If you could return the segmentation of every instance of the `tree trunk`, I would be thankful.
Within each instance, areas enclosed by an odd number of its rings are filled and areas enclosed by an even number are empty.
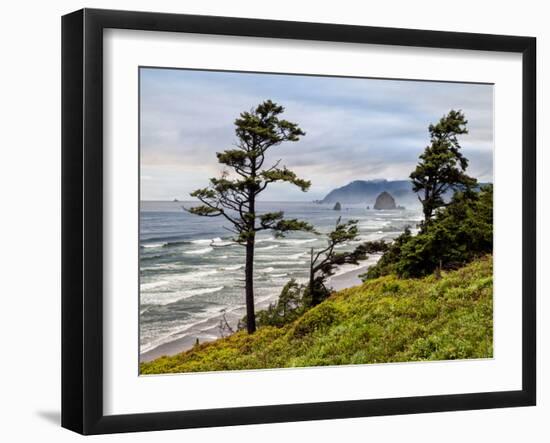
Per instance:
[[[314,252],[313,248],[311,248],[310,255],[310,261],[309,282],[309,295],[310,295],[312,307],[313,306],[315,305],[314,292],[314,276],[313,265],[314,267],[313,258]]]
[[[255,312],[254,301],[254,283],[253,279],[255,238],[255,200],[254,189],[249,189],[249,209],[248,213],[249,217],[248,222],[248,234],[246,242],[245,276],[245,290],[247,319],[247,332],[252,335],[256,330]]]
[[[246,248],[245,275],[245,286],[246,304],[247,326],[247,330],[249,334],[255,333],[256,328],[255,315],[254,300],[253,277],[254,248],[255,239],[253,238],[247,239]]]
[[[427,224],[431,218],[432,214],[431,205],[431,198],[428,187],[425,188],[425,189],[423,205],[423,210],[425,221],[424,219],[425,224]]]

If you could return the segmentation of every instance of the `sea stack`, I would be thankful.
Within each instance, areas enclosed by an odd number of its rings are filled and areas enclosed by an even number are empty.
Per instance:
[[[341,211],[340,210],[342,209],[341,206],[340,202],[336,202],[336,203],[333,208],[333,210]]]
[[[378,196],[374,205],[374,209],[379,210],[392,210],[396,209],[396,204],[394,199],[392,195],[385,191],[378,195]]]

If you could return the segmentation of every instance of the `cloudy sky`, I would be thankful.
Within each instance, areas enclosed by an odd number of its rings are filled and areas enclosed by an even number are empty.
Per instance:
[[[189,199],[190,191],[207,185],[209,177],[218,176],[222,169],[214,153],[234,147],[235,138],[233,122],[240,112],[248,110],[268,98],[285,107],[284,118],[299,124],[306,134],[299,142],[282,144],[269,151],[268,158],[274,162],[282,158],[282,163],[313,183],[310,191],[305,194],[290,185],[274,185],[262,195],[264,200],[311,200],[323,198],[330,190],[356,180],[381,179],[406,179],[416,164],[419,156],[429,141],[428,125],[438,120],[451,109],[462,109],[468,121],[469,134],[461,137],[464,155],[470,159],[469,173],[481,181],[492,181],[493,167],[493,89],[492,85],[281,75],[142,68],[140,72],[141,164],[141,200]]]

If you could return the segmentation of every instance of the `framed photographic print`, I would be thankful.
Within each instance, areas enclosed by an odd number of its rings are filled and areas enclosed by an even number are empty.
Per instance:
[[[62,426],[84,434],[93,434],[535,405],[536,395],[535,314],[536,298],[535,38],[217,17],[84,9],[62,17],[62,159],[63,163]]]

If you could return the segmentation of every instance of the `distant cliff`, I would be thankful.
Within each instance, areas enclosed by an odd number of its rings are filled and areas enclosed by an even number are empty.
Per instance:
[[[397,202],[407,204],[413,201],[418,202],[416,195],[412,190],[412,185],[410,180],[398,180],[394,181],[382,180],[356,180],[344,186],[333,190],[325,196],[321,203],[334,203],[339,202],[343,204],[358,204],[373,205],[378,195],[385,191],[391,193]]]
[[[412,185],[410,180],[397,180],[391,181],[383,179],[377,180],[357,180],[339,188],[330,191],[319,203],[334,204],[339,201],[342,204],[357,204],[372,205],[375,203],[377,196],[383,192],[387,192],[391,194],[399,205],[403,205],[408,207],[418,205],[419,201],[416,194],[412,190]],[[449,200],[452,195],[452,191],[448,191],[444,197]],[[479,186],[487,184],[481,182]]]
[[[395,202],[395,201],[391,194],[385,191],[384,190],[376,199],[376,201],[374,207],[375,210],[392,210],[397,208]]]

